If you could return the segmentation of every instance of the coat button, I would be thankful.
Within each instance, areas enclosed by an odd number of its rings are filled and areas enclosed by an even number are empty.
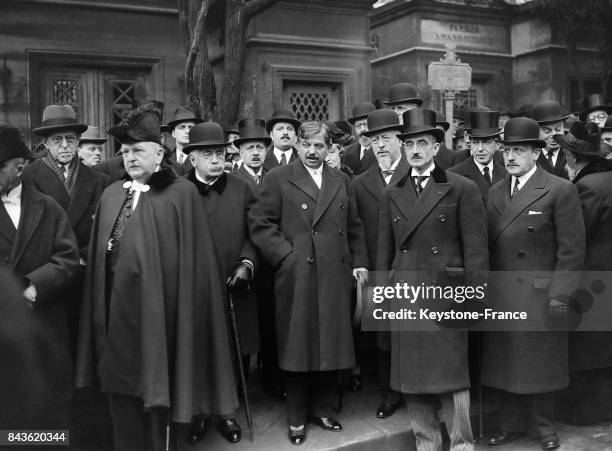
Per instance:
[[[305,260],[309,263],[313,263],[314,261],[315,260],[311,257],[309,257]]]
[[[339,233],[342,235],[344,235],[344,231],[341,227],[341,229],[339,229]]]
[[[400,218],[398,217],[394,217],[393,220],[393,222],[397,223],[398,221],[399,223]]]
[[[341,257],[341,262],[344,263],[346,262],[346,257],[344,256]]]
[[[406,248],[402,248],[399,250],[403,253],[407,253],[407,249]]]
[[[317,231],[313,229],[312,230],[312,235],[316,235],[317,233]]]
[[[438,254],[439,252],[438,248],[434,246],[434,247],[431,248],[432,255],[433,254]]]
[[[446,215],[442,214],[439,216],[439,220],[442,222],[445,222],[446,220]]]
[[[533,233],[535,231],[535,227],[531,226],[529,226],[527,230],[528,230],[529,233]]]
[[[344,202],[341,202],[340,207],[342,209],[346,208],[345,207],[345,206]]]
[[[308,208],[307,203],[306,205],[305,203],[301,205],[301,209],[303,210],[306,210]]]
[[[521,278],[517,278],[516,282],[519,284],[522,284],[523,283],[523,279]]]
[[[518,258],[521,259],[525,259],[526,255],[524,251],[520,251],[518,254]]]

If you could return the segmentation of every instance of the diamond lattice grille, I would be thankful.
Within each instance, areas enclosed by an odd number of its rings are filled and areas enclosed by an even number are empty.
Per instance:
[[[321,121],[328,120],[329,116],[329,104],[330,102],[329,95],[325,93],[314,93],[294,92],[290,94],[289,101],[291,109],[294,111],[299,121]]]

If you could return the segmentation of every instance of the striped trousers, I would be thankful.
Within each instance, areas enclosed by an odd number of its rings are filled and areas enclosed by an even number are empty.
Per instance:
[[[406,402],[412,429],[416,439],[417,451],[442,451],[442,437],[438,412],[440,408],[440,416],[447,426],[450,438],[450,451],[474,451],[474,444],[470,420],[470,404],[469,389],[437,395],[426,394],[428,395],[406,394]]]

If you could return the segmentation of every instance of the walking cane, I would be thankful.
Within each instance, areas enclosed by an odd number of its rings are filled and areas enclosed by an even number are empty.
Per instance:
[[[231,289],[227,286],[228,303],[232,335],[236,353],[239,372],[240,382],[244,400],[244,407],[249,433],[249,441],[253,442],[253,426],[252,419],[248,397],[245,374],[242,360],[240,340],[237,324],[234,304]]]

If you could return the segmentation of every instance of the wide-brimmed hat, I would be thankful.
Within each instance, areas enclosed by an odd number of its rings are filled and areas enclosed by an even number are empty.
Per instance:
[[[492,137],[500,134],[502,132],[498,127],[499,111],[470,111],[470,125],[471,127],[469,133],[470,137],[479,138],[483,138]]]
[[[80,135],[79,145],[83,143],[89,143],[102,144],[108,141],[108,138],[102,138],[100,134],[99,128],[94,126],[88,126],[87,130]]]
[[[30,160],[38,158],[39,157],[29,149],[24,141],[22,133],[18,128],[7,125],[0,125],[0,164],[8,160],[15,158],[24,158]]]
[[[612,106],[608,105],[604,98],[602,94],[598,93],[594,93],[596,94],[591,94],[584,100],[583,105],[583,110],[580,112],[579,117],[581,121],[586,121],[590,112],[598,110],[602,110],[609,114],[612,113]]]
[[[409,102],[414,103],[417,105],[421,105],[423,103],[423,99],[419,96],[415,87],[415,86],[410,83],[396,83],[389,88],[388,95],[388,100],[384,102],[387,105],[393,105],[401,103]]]
[[[436,125],[438,126],[442,126],[445,132],[449,130],[450,126],[449,122],[445,121],[445,117],[444,116],[441,112],[435,111],[436,121]]]
[[[126,118],[122,120],[119,124],[111,128],[108,133],[116,138],[121,144],[130,144],[138,142],[154,142],[161,145],[161,133],[160,129],[161,115],[161,111],[152,102],[138,107],[130,112]]]
[[[200,123],[204,121],[196,115],[193,111],[186,107],[180,105],[175,111],[172,120],[168,121],[166,125],[167,131],[172,132],[175,126],[183,122],[189,122]]]
[[[296,115],[292,110],[286,109],[280,109],[274,111],[272,115],[266,122],[266,130],[269,134],[273,127],[276,123],[283,122],[292,124],[295,128],[297,132],[297,130],[301,124],[297,119]]]
[[[601,132],[612,132],[612,117],[608,117],[603,127],[600,128]]]
[[[239,134],[239,138],[234,140],[234,144],[238,146],[243,143],[250,141],[263,141],[266,147],[270,145],[272,141],[267,132],[266,133],[265,122],[263,119],[251,118],[241,120],[238,124]]]
[[[196,125],[189,131],[189,144],[182,148],[183,153],[189,154],[191,151],[201,149],[223,147],[223,148],[229,144],[225,138],[224,132],[221,126],[215,122],[204,122]]]
[[[569,114],[564,113],[559,102],[552,100],[548,100],[537,103],[534,107],[532,111],[531,116],[534,120],[540,124],[554,122],[562,121],[568,118]]]
[[[538,148],[545,148],[547,143],[539,138],[540,130],[539,124],[533,119],[525,117],[515,117],[517,118],[512,118],[507,121],[504,128],[504,138],[502,141],[503,144],[524,144],[533,143]]]
[[[366,119],[368,115],[372,112],[376,110],[376,107],[372,103],[368,102],[363,102],[354,106],[352,110],[352,117],[350,117],[346,120],[351,124],[354,124],[357,120]]]
[[[436,116],[434,111],[423,108],[416,108],[404,112],[402,116],[403,117],[404,129],[403,133],[399,135],[400,139],[405,139],[412,136],[424,134],[430,134],[434,136],[439,143],[444,139],[445,135],[444,131],[436,127]]]
[[[46,137],[54,133],[71,130],[80,135],[82,133],[87,130],[88,125],[77,122],[76,115],[71,105],[49,105],[44,109],[42,117],[42,126],[35,128],[32,130],[36,135]]]
[[[603,146],[601,140],[601,132],[599,127],[594,123],[582,121],[576,121],[572,126],[569,132],[565,135],[553,135],[553,139],[564,149],[583,155],[604,157],[608,153],[608,148]]]
[[[403,127],[396,112],[390,109],[385,108],[379,109],[372,112],[367,116],[368,130],[362,133],[368,137],[381,132],[391,130],[397,130],[401,132],[403,131]]]

